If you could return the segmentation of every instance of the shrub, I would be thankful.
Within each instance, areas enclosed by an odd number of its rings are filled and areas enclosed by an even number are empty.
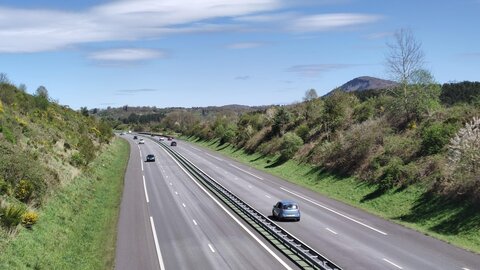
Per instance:
[[[428,155],[439,153],[449,141],[455,132],[455,126],[450,124],[434,123],[433,124],[423,129],[421,134],[422,140],[422,152]]]
[[[310,129],[306,124],[302,124],[298,126],[295,131],[296,135],[298,135],[305,143],[307,140],[309,135]]]
[[[454,138],[452,138],[448,147],[448,164],[449,174],[442,185],[447,193],[454,194],[467,195],[477,202],[480,201],[480,118],[474,117],[471,123],[466,123],[465,127],[459,130]]]
[[[25,227],[29,227],[37,223],[39,217],[37,213],[33,211],[26,211],[22,216],[22,223]]]
[[[281,145],[281,149],[280,154],[281,152],[280,160],[286,161],[287,160],[292,158],[298,150],[303,144],[303,140],[296,134],[292,132],[287,132],[283,137],[283,139]]]
[[[23,179],[19,181],[15,188],[15,198],[23,202],[27,202],[30,198],[32,195],[33,191],[33,187],[31,183],[28,181]]]
[[[70,160],[70,164],[78,168],[83,166],[87,164],[86,163],[83,158],[81,154],[77,152],[75,153],[73,153]]]
[[[0,220],[3,226],[9,229],[10,229],[18,225],[22,220],[22,216],[25,212],[26,208],[25,206],[18,204],[14,204],[12,203],[8,204],[3,201],[0,201],[0,215],[1,219]]]
[[[15,136],[12,131],[12,130],[5,126],[2,127],[2,132],[4,136],[4,138],[8,141],[13,144],[16,144],[16,140]]]

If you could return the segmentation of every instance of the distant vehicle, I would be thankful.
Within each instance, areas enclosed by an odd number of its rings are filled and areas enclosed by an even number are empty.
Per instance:
[[[177,146],[177,142],[173,141],[172,141],[170,145],[173,146]]]
[[[138,143],[139,144],[144,144],[145,143],[143,139],[140,139]]]
[[[161,137],[160,136],[159,141],[164,141],[164,139],[165,138]]]
[[[128,132],[130,135],[132,133],[130,129]]]
[[[146,157],[146,162],[155,162],[155,156],[152,154],[148,154]]]
[[[172,141],[173,139],[173,137],[168,137],[168,141]]]
[[[125,132],[121,132],[120,135],[125,135]]]
[[[136,140],[137,138],[137,136],[133,136],[133,139]]]
[[[291,220],[300,221],[301,216],[298,204],[296,202],[288,200],[283,200],[278,202],[273,206],[272,213],[273,218],[281,220]]]

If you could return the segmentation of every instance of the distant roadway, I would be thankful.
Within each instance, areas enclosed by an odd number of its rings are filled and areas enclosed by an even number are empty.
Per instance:
[[[116,269],[163,269],[195,269],[297,269],[291,262],[235,216],[231,216],[204,191],[154,142],[146,139],[144,145],[137,145],[130,135],[124,135],[131,143],[131,155],[125,181],[125,188],[121,208],[117,245]],[[328,198],[263,172],[256,170],[216,153],[179,140],[176,150],[224,186],[265,215],[270,215],[272,207],[280,199],[293,199],[299,203],[302,214],[301,222],[279,222],[282,227],[344,269],[441,269],[480,270],[480,255],[469,252],[367,213],[358,209]],[[149,163],[141,162],[150,153],[155,154],[157,161]],[[145,189],[150,199],[146,203]],[[151,238],[157,236],[158,244]],[[141,176],[145,175],[145,187]]]

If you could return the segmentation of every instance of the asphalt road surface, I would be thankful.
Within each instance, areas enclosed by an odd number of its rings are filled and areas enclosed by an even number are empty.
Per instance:
[[[242,269],[299,269],[295,265],[268,243],[250,227],[218,201],[187,175],[167,153],[152,141],[145,140],[145,144],[139,145],[132,135],[125,135],[131,146],[130,158],[126,173],[124,191],[122,199],[118,229],[115,269],[122,269]],[[146,154],[155,154],[156,162],[145,162]]]
[[[328,198],[260,171],[248,167],[216,153],[179,140],[175,149],[224,186],[265,215],[271,215],[272,206],[280,199],[293,199],[299,203],[303,219],[299,222],[279,222],[280,225],[305,243],[332,260],[343,269],[430,269],[467,270],[480,269],[480,255],[469,252],[372,215],[358,209]]]

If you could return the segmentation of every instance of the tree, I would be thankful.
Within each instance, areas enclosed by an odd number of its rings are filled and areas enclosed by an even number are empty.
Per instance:
[[[315,89],[311,88],[313,89],[310,89],[305,92],[304,101],[308,101],[318,98],[318,96]]]
[[[0,73],[0,84],[9,84],[10,82],[10,81],[6,73]]]
[[[87,117],[88,115],[89,117],[89,112],[87,107],[81,107],[80,110],[82,115]]]
[[[421,43],[414,36],[410,29],[401,29],[395,32],[393,43],[386,43],[389,48],[389,52],[386,58],[386,67],[392,78],[399,83],[399,87],[393,91],[400,100],[399,104],[396,104],[392,110],[397,117],[402,116],[407,123],[420,119],[422,114],[428,111],[438,103],[439,92],[438,87],[435,87],[432,74],[424,68],[425,58]]]

